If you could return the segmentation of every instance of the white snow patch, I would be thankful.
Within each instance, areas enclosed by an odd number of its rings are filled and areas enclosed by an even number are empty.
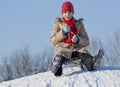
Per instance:
[[[73,68],[64,68],[63,73],[64,74],[60,77],[55,77],[51,71],[46,72],[37,74],[35,75],[28,76],[13,80],[9,81],[3,82],[0,83],[0,87],[120,87],[120,68],[113,68],[109,67],[101,68],[100,70],[89,72],[91,71],[84,70],[86,71],[81,71],[80,68],[76,67],[71,67]]]

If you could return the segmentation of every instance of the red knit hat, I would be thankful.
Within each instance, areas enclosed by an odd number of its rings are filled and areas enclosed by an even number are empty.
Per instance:
[[[73,13],[74,13],[74,8],[72,3],[68,1],[64,2],[62,5],[62,9],[61,10],[62,14],[67,11],[69,11]]]

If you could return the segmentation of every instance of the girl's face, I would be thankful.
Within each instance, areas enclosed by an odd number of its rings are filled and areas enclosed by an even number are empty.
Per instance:
[[[68,11],[67,11],[62,14],[64,18],[68,21],[72,18],[73,14],[72,12]]]

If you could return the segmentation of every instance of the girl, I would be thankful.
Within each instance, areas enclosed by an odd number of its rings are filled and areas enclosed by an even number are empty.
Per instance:
[[[61,76],[62,74],[62,64],[67,61],[70,60],[74,60],[78,59],[81,67],[82,69],[82,64],[86,66],[87,69],[91,71],[96,69],[97,68],[99,63],[100,63],[100,59],[101,59],[103,55],[103,51],[101,50],[100,49],[98,53],[95,57],[91,56],[85,48],[85,47],[89,45],[89,38],[82,22],[83,19],[76,20],[73,16],[74,14],[74,9],[73,4],[69,1],[67,1],[62,4],[61,12],[62,14],[62,18],[56,18],[56,20],[53,26],[50,38],[50,41],[53,46],[55,46],[56,52],[56,54],[54,58],[53,57],[52,68],[52,72],[53,72],[55,76]]]

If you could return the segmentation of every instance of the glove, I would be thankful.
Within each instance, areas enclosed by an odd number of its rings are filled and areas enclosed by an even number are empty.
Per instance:
[[[79,39],[78,39],[77,35],[74,35],[72,39],[73,44],[74,43],[77,43]]]
[[[71,31],[70,26],[66,24],[64,28],[63,27],[63,32],[65,35]]]

